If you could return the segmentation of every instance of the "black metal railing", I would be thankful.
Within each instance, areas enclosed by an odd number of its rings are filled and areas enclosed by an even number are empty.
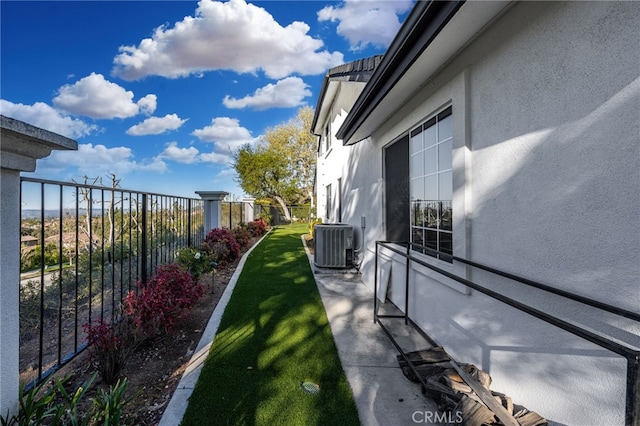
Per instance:
[[[245,211],[245,202],[222,201],[221,206],[221,227],[225,228],[232,229],[241,225],[247,222],[247,219]]]
[[[413,326],[433,347],[439,344],[413,321],[409,312],[410,290],[410,269],[412,261],[439,274],[535,317],[625,358],[627,362],[626,376],[625,417],[625,425],[640,426],[640,350],[593,332],[493,290],[433,265],[416,256],[413,250],[415,244],[404,242],[376,241],[374,291],[374,322],[379,324],[402,356],[407,360],[403,349],[380,319],[389,318],[404,319],[405,323]],[[400,315],[379,315],[378,284],[379,250],[380,246],[403,257],[406,261],[405,280],[405,301],[404,312]],[[640,313],[627,310],[540,283],[484,265],[454,256],[447,255],[452,260],[517,282],[553,294],[589,307],[605,311],[640,323]],[[425,247],[418,247],[420,252]]]
[[[22,177],[21,182],[21,241],[20,324],[20,379],[28,388],[42,381],[81,352],[86,346],[86,338],[82,326],[97,320],[112,321],[116,317],[120,303],[137,282],[145,283],[158,265],[173,262],[179,249],[187,247],[199,247],[204,239],[204,209],[203,200],[85,184],[61,182]]]

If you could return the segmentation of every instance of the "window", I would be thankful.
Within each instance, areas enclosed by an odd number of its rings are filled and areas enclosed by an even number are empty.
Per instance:
[[[385,207],[386,237],[387,241],[405,242],[410,239],[410,227],[407,225],[410,223],[409,168],[409,134],[405,135],[388,146],[384,149],[385,191]]]
[[[420,251],[424,245],[424,253],[444,260],[451,261],[452,249],[452,194],[453,190],[452,175],[452,108],[449,107],[421,125],[410,131],[409,153],[410,159],[410,186],[411,200],[410,204],[411,216],[411,243]]]
[[[318,153],[320,156],[325,154],[328,152],[331,145],[330,134],[330,126],[328,123],[324,128],[322,134],[319,139],[318,149]]]
[[[327,124],[324,130],[325,150],[325,152],[328,152],[330,149],[331,145],[331,141],[330,124]]]

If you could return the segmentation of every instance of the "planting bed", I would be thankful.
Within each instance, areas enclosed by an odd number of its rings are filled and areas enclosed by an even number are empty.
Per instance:
[[[140,346],[128,360],[120,376],[129,380],[127,395],[132,395],[139,391],[139,395],[124,408],[123,424],[144,425],[156,425],[160,419],[202,334],[238,263],[238,260],[215,272],[213,286],[211,273],[200,277],[200,282],[204,285],[205,293],[186,317],[181,319],[169,336],[156,337]],[[95,371],[89,362],[89,353],[86,351],[54,375],[61,378],[73,374],[68,386],[74,389],[83,384]],[[109,389],[98,376],[88,396],[91,397],[98,388]]]

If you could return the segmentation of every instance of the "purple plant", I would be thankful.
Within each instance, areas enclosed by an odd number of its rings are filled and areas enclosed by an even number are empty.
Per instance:
[[[203,249],[209,252],[214,261],[221,265],[232,262],[238,258],[239,258],[241,249],[234,235],[230,230],[222,228],[215,228],[208,233],[203,244]]]

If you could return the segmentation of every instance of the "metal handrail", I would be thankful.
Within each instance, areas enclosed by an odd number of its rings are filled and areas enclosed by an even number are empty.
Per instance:
[[[403,354],[401,349],[379,319],[384,318],[404,318],[405,324],[409,324],[420,331],[421,335],[433,345],[437,345],[434,339],[429,336],[414,323],[409,316],[409,273],[410,263],[414,262],[468,287],[564,330],[601,347],[624,357],[627,361],[625,419],[625,425],[640,426],[640,350],[634,349],[570,323],[550,314],[544,312],[466,279],[458,276],[431,264],[413,255],[411,249],[415,244],[408,242],[376,241],[375,258],[374,299],[374,321],[380,325],[399,351]],[[405,307],[403,315],[379,315],[377,291],[378,285],[378,267],[379,247],[383,247],[407,259],[405,279]],[[524,278],[484,265],[444,253],[440,253],[456,261],[472,266],[569,299],[585,305],[610,312],[616,315],[640,322],[640,314],[610,305]],[[396,246],[401,246],[406,250],[401,250]]]

